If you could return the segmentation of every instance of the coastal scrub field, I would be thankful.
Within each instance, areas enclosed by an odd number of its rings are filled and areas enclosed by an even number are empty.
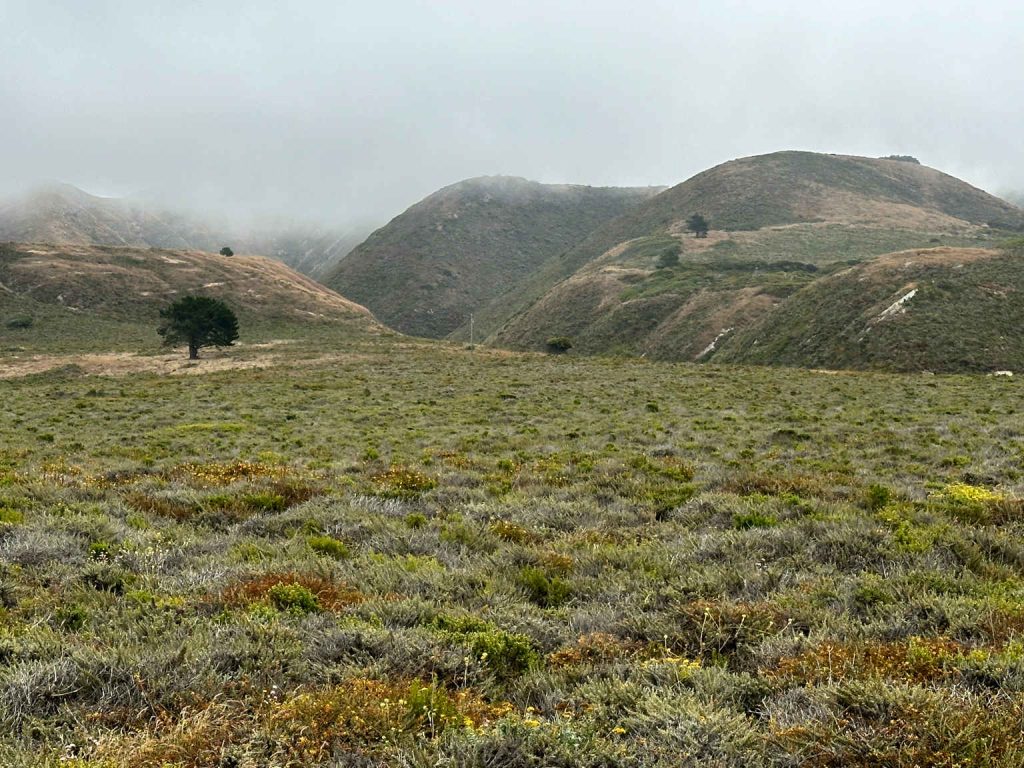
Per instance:
[[[514,354],[386,338],[278,344],[268,364],[183,376],[137,371],[128,375],[91,375],[73,361],[47,371],[0,380],[0,764],[86,768],[249,766],[567,767],[698,766],[1018,766],[1024,763],[1024,406],[1019,381],[1000,377],[845,373]]]

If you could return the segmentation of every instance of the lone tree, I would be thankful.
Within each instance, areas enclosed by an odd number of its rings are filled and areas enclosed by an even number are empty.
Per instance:
[[[569,337],[563,336],[556,336],[547,339],[546,344],[548,351],[555,354],[563,354],[573,347],[573,342]]]
[[[225,246],[218,252],[223,256],[229,257],[234,255],[233,251],[229,246]]]
[[[189,359],[198,359],[199,349],[206,346],[230,346],[238,337],[238,323],[234,312],[223,302],[217,299],[203,296],[185,296],[159,312],[163,321],[158,331],[167,345],[187,343],[189,351]]]
[[[697,238],[704,238],[708,236],[709,226],[707,221],[700,213],[691,215],[687,220],[687,228],[694,233]]]
[[[679,243],[674,243],[662,250],[657,259],[656,266],[659,270],[678,266],[680,262],[679,255],[680,257],[681,247]]]

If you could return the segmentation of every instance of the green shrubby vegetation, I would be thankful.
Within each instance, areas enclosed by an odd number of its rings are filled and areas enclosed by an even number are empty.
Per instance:
[[[573,345],[572,340],[566,336],[554,336],[547,339],[546,344],[548,350],[557,354],[564,353],[571,349]]]
[[[7,319],[5,322],[5,327],[10,330],[25,330],[32,327],[34,319],[31,315],[17,315]]]
[[[86,377],[73,368],[0,382],[0,760],[7,765],[140,766],[617,766],[1018,766],[1024,758],[1019,719],[1024,708],[1024,473],[1021,468],[1024,415],[1014,380],[964,376],[849,374],[499,353],[411,342],[335,339],[343,354],[321,363],[322,339],[296,342],[276,366],[191,376]]]

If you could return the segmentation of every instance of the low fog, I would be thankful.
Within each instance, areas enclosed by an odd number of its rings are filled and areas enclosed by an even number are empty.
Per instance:
[[[594,185],[668,185],[730,158],[786,148],[871,155],[908,154],[998,194],[1024,188],[1024,48],[1020,44],[1024,6],[1005,0],[974,6],[950,2],[782,2],[755,4],[744,2],[437,2],[196,2],[177,0],[0,0],[4,55],[0,76],[0,194],[11,195],[43,181],[63,180],[100,195],[134,195],[175,207],[237,217],[293,218],[339,225],[368,218],[384,221],[433,190],[463,178],[494,173]]]

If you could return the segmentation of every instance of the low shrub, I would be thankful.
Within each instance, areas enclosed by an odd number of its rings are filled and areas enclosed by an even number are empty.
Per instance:
[[[763,528],[772,527],[778,524],[778,519],[773,515],[765,513],[759,510],[754,510],[749,512],[733,514],[732,527],[737,530],[745,530],[753,528]]]
[[[569,583],[557,577],[550,576],[543,570],[537,567],[527,566],[520,570],[516,578],[516,584],[524,590],[531,602],[541,607],[548,608],[561,606],[571,597],[572,589]]]
[[[892,491],[887,487],[877,484],[873,484],[865,491],[865,500],[867,508],[871,511],[879,511],[891,502],[893,496]]]
[[[318,764],[331,756],[376,753],[390,745],[411,740],[434,740],[449,730],[480,726],[492,716],[492,708],[466,690],[454,696],[438,686],[415,680],[409,682],[354,679],[330,688],[300,693],[282,702],[271,715],[267,732],[288,758],[287,765],[305,765]]]
[[[573,342],[569,337],[563,336],[555,336],[547,339],[546,344],[548,351],[557,354],[565,353],[573,347]]]
[[[347,545],[343,542],[333,537],[325,535],[307,537],[307,544],[312,550],[318,554],[333,558],[338,560],[350,558],[350,551]]]
[[[268,589],[266,594],[271,604],[280,610],[295,613],[312,613],[321,610],[317,596],[308,588],[298,583],[277,583]]]
[[[316,575],[292,572],[279,572],[273,571],[244,578],[229,585],[219,595],[219,602],[228,607],[248,607],[259,603],[270,604],[287,611],[293,604],[303,609],[310,608],[336,612],[364,600],[366,596],[343,582],[336,582]],[[311,594],[313,602],[308,599]]]
[[[437,481],[432,477],[411,467],[400,465],[392,465],[386,470],[371,476],[376,488],[375,494],[383,498],[392,498],[404,500],[412,500],[433,489],[437,486]]]
[[[91,565],[83,571],[82,578],[85,583],[99,591],[112,593],[118,595],[123,595],[129,586],[135,583],[135,575],[123,569],[101,561]]]
[[[996,524],[1024,518],[1024,499],[1013,498],[996,491],[962,482],[947,485],[930,497],[931,502],[938,504],[955,517],[967,523]]]
[[[0,501],[0,524],[6,523],[12,525],[20,524],[24,522],[24,513],[20,510],[6,505]]]
[[[406,526],[411,529],[419,529],[423,528],[427,525],[428,521],[427,517],[421,513],[409,513],[404,520]]]
[[[5,327],[10,330],[23,330],[31,328],[34,323],[34,319],[30,316],[22,315],[9,318],[5,323]]]
[[[432,628],[465,644],[470,648],[474,656],[498,678],[504,680],[516,678],[537,665],[540,661],[540,657],[534,649],[531,640],[525,635],[505,632],[485,621],[473,616],[455,616],[442,614],[435,617],[430,624]]]
[[[506,520],[494,520],[489,527],[490,531],[502,540],[521,544],[537,541],[539,537],[531,531],[521,526]]]
[[[656,263],[656,268],[661,269],[671,268],[679,265],[680,261],[681,246],[678,243],[673,245],[668,246],[659,253]]]

